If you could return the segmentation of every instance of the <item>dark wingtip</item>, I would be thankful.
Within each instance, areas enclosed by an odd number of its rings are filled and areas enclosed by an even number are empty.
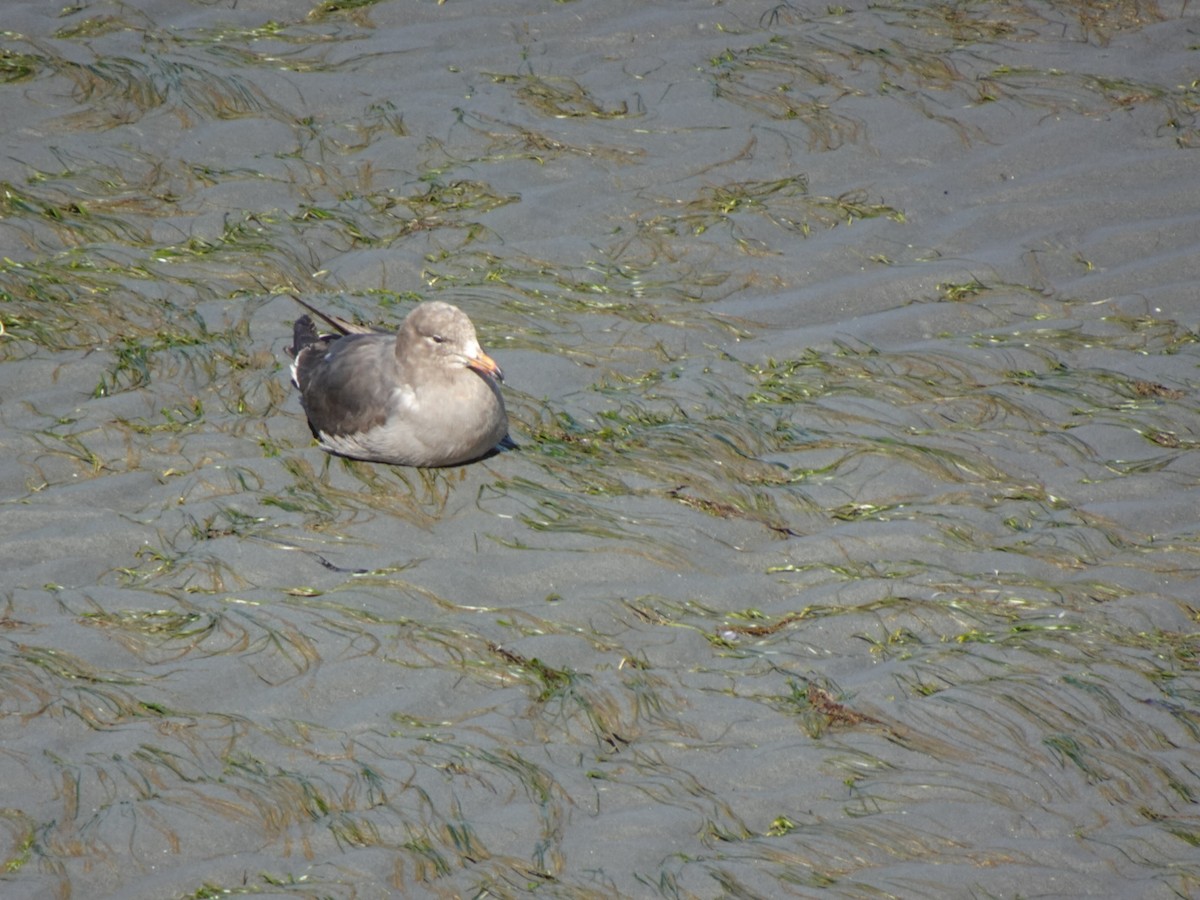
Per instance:
[[[376,330],[370,327],[359,325],[334,315],[327,314],[292,293],[290,297],[312,315],[328,324],[334,330],[337,335],[346,335],[356,333],[370,333]]]

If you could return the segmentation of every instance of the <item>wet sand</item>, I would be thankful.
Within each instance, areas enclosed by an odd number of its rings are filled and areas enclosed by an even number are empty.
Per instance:
[[[3,570],[0,891],[6,898],[272,896],[837,897],[1177,897],[1200,893],[1200,661],[1197,371],[1200,265],[1195,11],[1183,3],[890,5],[495,0],[325,5],[245,0],[236,4],[8,4],[0,47],[0,187],[0,566]],[[466,467],[426,471],[331,459],[314,446],[283,360],[297,310],[290,291],[343,316],[395,326],[419,299],[446,299],[467,311],[504,373],[515,448]]]

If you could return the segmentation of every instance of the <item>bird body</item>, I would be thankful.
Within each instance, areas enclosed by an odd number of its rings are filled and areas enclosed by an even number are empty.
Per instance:
[[[378,462],[415,466],[451,466],[479,458],[499,444],[507,435],[507,416],[498,383],[504,376],[495,362],[480,348],[471,320],[457,307],[438,301],[423,302],[412,310],[397,333],[377,332],[321,312],[296,298],[305,308],[334,327],[336,334],[320,334],[309,314],[301,317],[294,324],[292,375],[313,433],[324,450],[339,455]]]

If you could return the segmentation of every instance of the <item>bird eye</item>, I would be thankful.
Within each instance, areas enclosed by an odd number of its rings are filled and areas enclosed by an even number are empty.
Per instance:
[[[430,337],[435,343],[440,344],[444,343],[446,339],[442,336],[438,334],[431,335]]]

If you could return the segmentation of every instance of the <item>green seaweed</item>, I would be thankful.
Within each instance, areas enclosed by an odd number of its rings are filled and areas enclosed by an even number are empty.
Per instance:
[[[606,107],[594,100],[588,90],[576,80],[562,76],[539,76],[531,73],[513,74],[485,73],[495,83],[513,86],[515,95],[524,103],[542,115],[554,118],[579,118],[583,117],[607,120],[640,116],[642,112],[636,109],[631,113],[628,103],[624,101],[613,107]]]

